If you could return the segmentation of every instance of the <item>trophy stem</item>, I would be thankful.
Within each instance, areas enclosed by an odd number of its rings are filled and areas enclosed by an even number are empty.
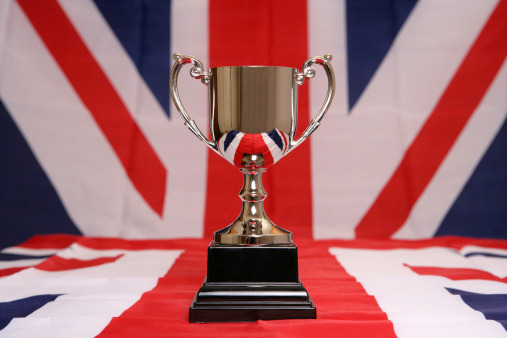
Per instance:
[[[189,321],[196,323],[219,322],[246,322],[260,320],[289,319],[316,319],[316,309],[311,298],[299,278],[297,246],[292,242],[292,234],[278,227],[270,221],[265,212],[263,202],[267,195],[262,185],[262,175],[266,169],[260,168],[242,168],[244,183],[239,195],[244,204],[237,220],[228,227],[215,233],[214,240],[208,248],[207,276],[192,302],[189,313]]]
[[[292,233],[285,230],[275,225],[267,216],[264,209],[264,199],[268,196],[262,185],[262,174],[267,170],[263,168],[244,168],[240,169],[244,176],[244,180],[243,187],[239,194],[242,201],[242,209],[240,215],[237,220],[227,227],[214,233],[214,245],[266,245],[270,244],[283,245],[293,245]]]

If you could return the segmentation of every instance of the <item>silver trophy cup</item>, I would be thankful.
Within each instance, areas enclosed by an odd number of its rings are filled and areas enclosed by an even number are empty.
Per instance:
[[[242,209],[240,215],[232,224],[214,233],[213,241],[208,248],[207,276],[192,302],[188,318],[192,322],[228,322],[299,318],[304,319],[316,318],[316,309],[307,291],[299,279],[297,247],[292,240],[292,233],[275,225],[266,215],[263,202],[267,195],[262,185],[262,174],[271,166],[307,139],[318,126],[332,101],[335,83],[333,70],[330,63],[331,55],[312,57],[303,64],[302,72],[295,68],[264,66],[216,67],[204,72],[202,63],[194,57],[174,54],[175,61],[170,78],[170,88],[173,100],[189,129],[211,149],[235,166],[244,174],[244,183],[239,195],[242,200]],[[209,87],[209,138],[201,131],[187,113],[178,94],[177,81],[180,70],[185,64],[192,64],[189,74]],[[322,108],[299,138],[295,138],[297,122],[298,88],[306,79],[315,76],[314,64],[322,65],[328,77],[328,91]]]
[[[203,64],[195,57],[174,54],[175,63],[170,78],[170,90],[174,102],[190,130],[211,149],[235,166],[244,174],[244,183],[239,195],[242,201],[242,209],[240,215],[232,224],[214,233],[213,240],[215,245],[292,245],[292,233],[277,226],[268,217],[265,212],[263,202],[267,195],[262,185],[262,174],[271,166],[302,143],[315,131],[330,105],[333,98],[335,85],[334,74],[330,61],[331,55],[311,57],[304,63],[301,72],[296,68],[272,66],[215,67],[204,73]],[[191,64],[190,74],[209,87],[209,123],[210,139],[201,131],[187,113],[179,97],[177,86],[178,75],[182,67],[187,64]],[[298,116],[298,87],[307,79],[315,76],[314,64],[322,65],[328,77],[328,89],[323,106],[299,138],[295,139]]]

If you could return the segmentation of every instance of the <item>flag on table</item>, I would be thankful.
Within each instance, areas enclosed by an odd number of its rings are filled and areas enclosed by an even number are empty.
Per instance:
[[[317,320],[279,320],[275,322],[193,324],[188,322],[188,308],[205,275],[206,240],[131,240],[58,235],[38,236],[18,245],[0,251],[0,273],[8,262],[24,269],[0,276],[0,337],[35,336],[39,337],[176,336],[198,336],[217,337],[241,335],[247,337],[305,337],[318,335],[340,337],[507,337],[507,242],[503,240],[486,240],[452,237],[413,241],[375,240],[358,240],[300,241],[299,274],[317,308]]]

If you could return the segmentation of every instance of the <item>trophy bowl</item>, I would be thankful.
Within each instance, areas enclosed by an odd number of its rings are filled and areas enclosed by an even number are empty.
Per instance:
[[[210,148],[240,170],[244,176],[244,183],[239,195],[242,201],[242,209],[239,216],[232,224],[214,233],[213,240],[214,245],[293,245],[292,233],[279,227],[270,220],[265,212],[263,202],[267,195],[262,185],[262,175],[268,167],[274,164],[308,138],[312,132],[316,129],[331,103],[334,93],[334,73],[330,63],[331,55],[318,56],[310,58],[304,63],[301,72],[296,68],[273,66],[243,66],[210,68],[208,72],[204,72],[202,63],[194,57],[174,54],[175,63],[171,74],[170,83],[171,94],[176,107],[181,114],[190,130]],[[192,64],[190,71],[191,76],[202,81],[209,88],[209,132],[211,139],[204,135],[187,113],[179,97],[177,83],[179,71],[185,64]],[[306,79],[315,76],[314,64],[320,65],[325,69],[328,79],[328,91],[322,108],[299,138],[295,139],[297,124],[298,88]]]

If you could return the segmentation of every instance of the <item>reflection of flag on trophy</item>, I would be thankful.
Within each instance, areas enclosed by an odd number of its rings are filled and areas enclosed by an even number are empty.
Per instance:
[[[236,321],[254,321],[258,319],[316,318],[316,310],[306,290],[300,282],[298,274],[297,249],[292,239],[292,233],[276,226],[266,215],[263,202],[267,195],[262,186],[262,175],[266,169],[307,139],[318,126],[332,101],[334,90],[334,74],[330,63],[331,55],[313,57],[304,62],[301,74],[297,68],[264,66],[218,67],[210,69],[209,73],[204,72],[202,63],[194,57],[175,54],[175,64],[172,71],[170,83],[173,100],[190,130],[210,148],[240,169],[244,176],[244,183],[239,195],[242,201],[242,209],[239,218],[224,229],[215,232],[208,253],[208,273],[206,281],[196,296],[190,310],[190,322]],[[210,114],[209,118],[211,139],[205,136],[186,112],[180,100],[177,88],[177,80],[180,69],[190,62],[193,66],[190,71],[193,77],[199,79],[209,87]],[[298,86],[306,79],[315,76],[314,63],[323,66],[328,77],[328,89],[324,104],[319,112],[300,137],[296,140]]]
[[[255,154],[262,153],[262,158],[266,167],[275,163],[284,156],[287,149],[288,135],[278,129],[274,129],[271,131],[258,134],[247,134],[233,130],[224,135],[217,141],[219,149],[224,158],[237,167],[241,167],[242,154],[246,153]]]

